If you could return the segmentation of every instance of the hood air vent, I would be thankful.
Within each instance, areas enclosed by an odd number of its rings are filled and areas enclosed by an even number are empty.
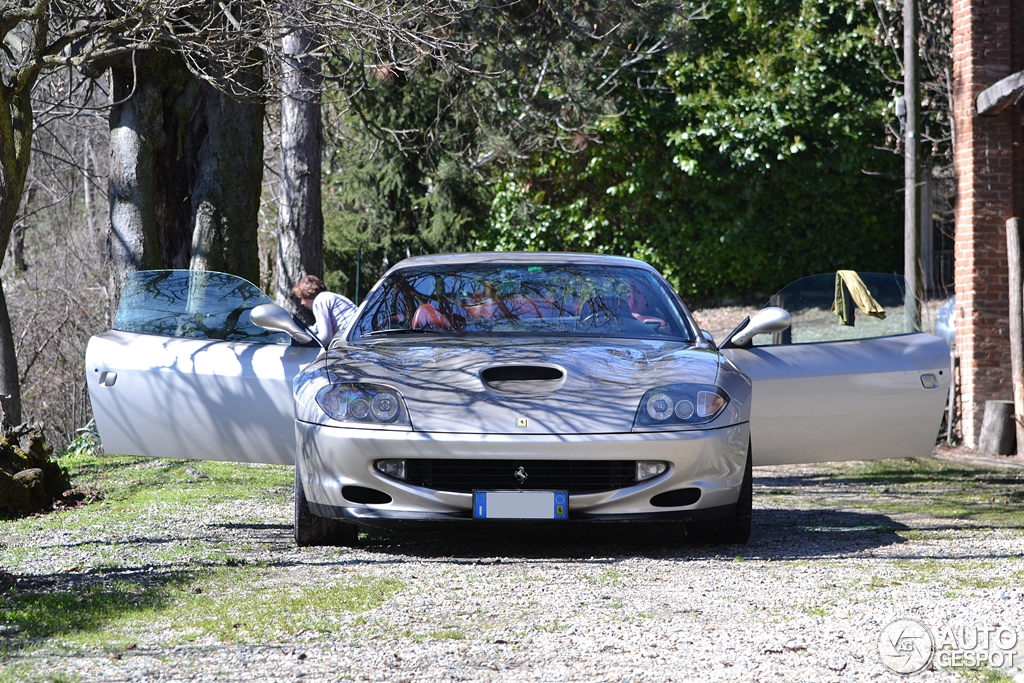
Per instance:
[[[503,365],[486,368],[481,373],[481,378],[485,386],[494,393],[506,395],[534,395],[551,393],[558,390],[564,382],[566,374],[564,369],[555,366],[535,365]]]

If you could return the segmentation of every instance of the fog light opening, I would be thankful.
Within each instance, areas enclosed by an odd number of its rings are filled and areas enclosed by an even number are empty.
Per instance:
[[[376,461],[375,466],[378,471],[388,476],[403,480],[406,478],[406,461],[402,459],[388,459]]]
[[[637,461],[637,465],[636,478],[637,482],[645,481],[656,477],[664,473],[668,468],[668,464],[660,461]]]

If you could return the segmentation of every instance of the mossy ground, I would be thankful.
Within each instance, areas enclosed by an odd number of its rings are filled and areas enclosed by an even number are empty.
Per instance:
[[[115,651],[137,642],[141,633],[154,634],[163,645],[208,638],[223,642],[272,640],[302,632],[328,634],[338,629],[344,615],[369,610],[403,588],[400,580],[341,571],[331,580],[309,588],[294,589],[275,580],[282,566],[244,559],[256,549],[254,544],[226,542],[221,533],[204,534],[182,527],[181,533],[152,538],[154,527],[162,531],[209,508],[223,508],[222,528],[267,526],[267,519],[232,514],[231,503],[240,499],[256,499],[284,512],[287,508],[293,473],[288,467],[84,455],[61,459],[75,481],[86,481],[104,491],[100,502],[58,513],[0,522],[0,539],[30,535],[57,539],[54,543],[37,546],[0,543],[0,564],[13,568],[51,559],[56,551],[68,556],[64,572],[22,577],[17,586],[0,593],[0,664],[15,652],[53,642],[73,649],[83,647]]]

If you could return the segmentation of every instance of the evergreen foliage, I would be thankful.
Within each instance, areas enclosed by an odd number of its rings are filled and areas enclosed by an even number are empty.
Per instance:
[[[327,285],[354,296],[355,256],[362,245],[362,294],[381,271],[385,257],[392,262],[412,253],[474,249],[474,235],[488,228],[494,175],[528,161],[532,154],[581,149],[595,140],[594,118],[614,112],[619,91],[634,86],[650,58],[680,39],[686,23],[680,16],[686,3],[651,3],[641,6],[607,0],[525,3],[514,0],[500,0],[463,14],[459,23],[444,28],[477,48],[461,63],[424,62],[414,69],[356,70],[336,62],[331,65],[344,96],[329,104],[326,115],[325,229]]]
[[[653,263],[688,297],[704,298],[775,289],[800,276],[842,268],[891,271],[901,267],[901,158],[884,150],[884,118],[891,94],[882,73],[893,56],[878,44],[874,15],[854,0],[716,0],[708,6],[706,18],[685,23],[685,35],[672,49],[652,56],[600,98],[593,94],[608,70],[608,53],[600,44],[556,33],[558,21],[549,17],[545,53],[512,60],[497,42],[485,43],[475,55],[480,67],[513,66],[489,78],[425,70],[393,76],[357,96],[345,122],[349,133],[333,187],[336,202],[328,208],[328,235],[336,255],[354,253],[353,235],[394,260],[410,252],[464,249],[517,249],[591,251],[633,255]],[[671,14],[632,19],[648,28],[680,25]],[[552,77],[541,76],[545,58],[566,65]],[[351,261],[334,257],[328,263],[352,279]],[[518,126],[529,114],[533,121],[526,132]],[[513,32],[505,37],[507,47],[520,39]],[[546,112],[550,132],[545,135],[541,114]],[[371,284],[364,268],[363,291]]]
[[[413,72],[383,72],[375,75],[377,82],[336,105],[330,156],[325,166],[325,267],[328,286],[355,298],[355,258],[361,251],[361,297],[383,271],[384,258],[396,260],[410,254],[464,249],[468,242],[467,225],[484,223],[488,209],[483,179],[463,159],[459,151],[473,146],[474,128],[462,126],[462,96],[468,74],[426,68]]]

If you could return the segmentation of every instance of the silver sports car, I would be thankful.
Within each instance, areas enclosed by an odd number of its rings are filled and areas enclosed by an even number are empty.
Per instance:
[[[92,338],[86,354],[88,384],[99,431],[107,451],[128,454],[295,464],[295,534],[298,545],[355,543],[358,525],[390,527],[440,519],[482,525],[498,520],[674,522],[700,541],[745,543],[751,530],[753,465],[927,455],[935,439],[948,385],[949,350],[941,339],[919,332],[903,313],[904,291],[901,277],[848,272],[799,279],[717,344],[697,323],[674,291],[651,266],[633,259],[597,255],[540,253],[478,253],[411,258],[393,267],[368,294],[351,328],[324,351],[301,325],[250,283],[228,274],[192,271],[145,271],[134,274],[124,288],[114,330]]]

